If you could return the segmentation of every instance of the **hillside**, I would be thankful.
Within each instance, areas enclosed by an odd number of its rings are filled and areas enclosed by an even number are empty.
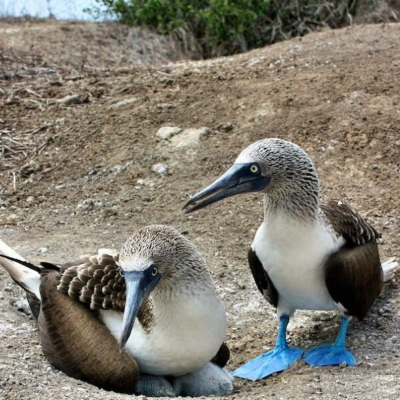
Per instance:
[[[107,25],[50,21],[14,23],[3,21],[0,25],[0,238],[32,261],[63,261],[105,246],[119,248],[126,238],[139,227],[154,223],[170,224],[186,234],[204,253],[228,312],[229,328],[227,340],[233,354],[228,370],[274,346],[277,325],[273,310],[258,293],[247,266],[247,249],[262,218],[261,199],[257,194],[229,199],[188,217],[182,214],[181,205],[193,194],[224,172],[242,149],[255,140],[267,137],[279,137],[299,143],[313,159],[321,180],[322,198],[344,198],[384,234],[380,246],[382,258],[400,257],[400,218],[399,203],[400,169],[400,24],[364,25],[336,31],[327,30],[237,56],[204,61],[187,61],[188,53],[175,53],[165,43],[156,48],[147,39],[128,41],[129,31],[119,40],[118,28]],[[397,281],[389,284],[363,323],[352,323],[347,343],[360,364],[353,368],[312,368],[301,362],[286,372],[258,383],[236,381],[237,391],[231,399],[255,399],[273,396],[280,399],[394,399],[399,390],[400,350],[397,342],[400,335],[400,291]],[[77,399],[113,399],[117,396],[68,377],[49,366],[41,353],[36,326],[26,311],[23,293],[0,269],[0,399],[72,398]],[[340,322],[335,313],[298,313],[289,327],[289,338],[292,345],[308,348],[334,339]],[[169,141],[158,138],[157,131],[165,126],[202,130],[198,140],[186,141],[182,132]],[[168,170],[162,175],[159,164]]]

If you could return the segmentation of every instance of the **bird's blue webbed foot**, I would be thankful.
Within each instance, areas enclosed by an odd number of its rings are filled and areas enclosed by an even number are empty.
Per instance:
[[[176,397],[176,394],[172,386],[167,379],[163,377],[149,374],[141,374],[137,385],[135,389],[135,395],[143,395],[147,397]]]
[[[352,354],[345,348],[345,341],[347,330],[349,323],[349,319],[342,317],[342,322],[340,330],[337,338],[334,344],[328,344],[316,347],[307,352],[304,359],[309,365],[318,366],[338,365],[343,364],[350,366],[356,365],[356,360]]]
[[[217,395],[218,396],[229,395],[233,390],[233,378],[227,370],[218,366],[218,365],[209,362],[201,368],[191,373],[181,376],[173,378],[172,383],[173,388],[177,396],[188,396],[192,397],[209,396]]]
[[[296,361],[301,358],[304,350],[297,348],[292,348],[287,345],[286,338],[286,329],[290,318],[286,316],[280,316],[278,335],[276,345],[274,349],[266,353],[261,355],[242,366],[233,372],[233,376],[251,380],[254,381],[264,378],[274,373],[282,371],[286,369]]]
[[[318,366],[322,366],[346,364],[346,365],[353,366],[356,364],[356,360],[352,354],[344,347],[340,347],[333,344],[328,344],[314,348],[307,352],[304,359],[309,365]]]

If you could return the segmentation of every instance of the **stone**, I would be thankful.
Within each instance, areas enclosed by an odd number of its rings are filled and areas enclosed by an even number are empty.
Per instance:
[[[128,98],[113,104],[109,107],[112,109],[118,109],[122,107],[130,105],[136,102],[137,100],[137,98]]]
[[[204,140],[211,132],[210,128],[206,127],[200,128],[194,128],[186,129],[178,135],[174,136],[171,140],[171,145],[176,148],[195,147],[199,145],[201,140]]]
[[[168,166],[166,164],[162,163],[157,163],[152,166],[152,170],[156,173],[160,175],[165,175],[168,171]]]
[[[77,209],[83,210],[85,211],[89,211],[93,209],[94,207],[94,201],[91,199],[86,199],[77,205]]]
[[[167,127],[162,127],[157,131],[156,136],[164,140],[168,140],[172,138],[174,136],[178,134],[182,131],[182,129],[178,127],[173,127],[165,126]]]

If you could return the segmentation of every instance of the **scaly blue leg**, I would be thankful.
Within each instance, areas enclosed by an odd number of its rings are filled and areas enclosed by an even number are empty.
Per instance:
[[[239,368],[232,373],[233,376],[251,380],[253,381],[261,379],[277,372],[283,371],[296,361],[301,358],[303,351],[302,349],[289,347],[286,340],[286,331],[289,321],[289,317],[285,315],[282,315],[279,320],[278,334],[276,344],[274,349],[252,360]]]
[[[350,320],[342,316],[341,319],[341,325],[338,336],[335,342],[331,345],[329,344],[316,347],[307,352],[304,358],[306,362],[310,365],[316,366],[339,365],[344,363],[349,366],[353,366],[356,364],[356,360],[354,357],[345,347],[346,334]]]

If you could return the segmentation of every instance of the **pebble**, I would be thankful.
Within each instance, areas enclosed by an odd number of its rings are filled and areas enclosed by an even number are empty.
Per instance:
[[[211,129],[207,127],[198,128],[198,129],[194,128],[186,129],[178,135],[174,136],[171,140],[171,145],[176,148],[180,148],[191,147],[199,146],[201,140],[205,138],[211,133]]]
[[[109,107],[112,109],[117,109],[125,106],[130,105],[136,102],[137,100],[137,98],[128,98],[113,104]]]
[[[168,166],[165,164],[161,163],[157,163],[152,166],[152,170],[156,173],[160,175],[165,175],[168,171]]]
[[[89,211],[93,209],[94,207],[94,201],[91,199],[86,199],[77,205],[77,209],[86,210],[84,211]]]
[[[226,123],[223,123],[219,124],[217,128],[221,131],[228,132],[232,130],[233,128],[233,124],[230,122]]]
[[[164,140],[168,140],[172,138],[174,136],[178,134],[182,131],[182,129],[178,127],[173,127],[165,126],[167,127],[162,127],[157,131],[156,136]]]
[[[47,249],[49,248],[43,247],[42,247],[38,249],[38,252],[42,254],[47,254],[49,250]]]
[[[70,95],[60,99],[59,98],[56,102],[60,105],[63,105],[80,104],[87,102],[88,100],[89,99],[84,96],[78,95]]]
[[[35,198],[32,196],[28,196],[26,200],[26,203],[29,205],[33,205],[35,202]]]

